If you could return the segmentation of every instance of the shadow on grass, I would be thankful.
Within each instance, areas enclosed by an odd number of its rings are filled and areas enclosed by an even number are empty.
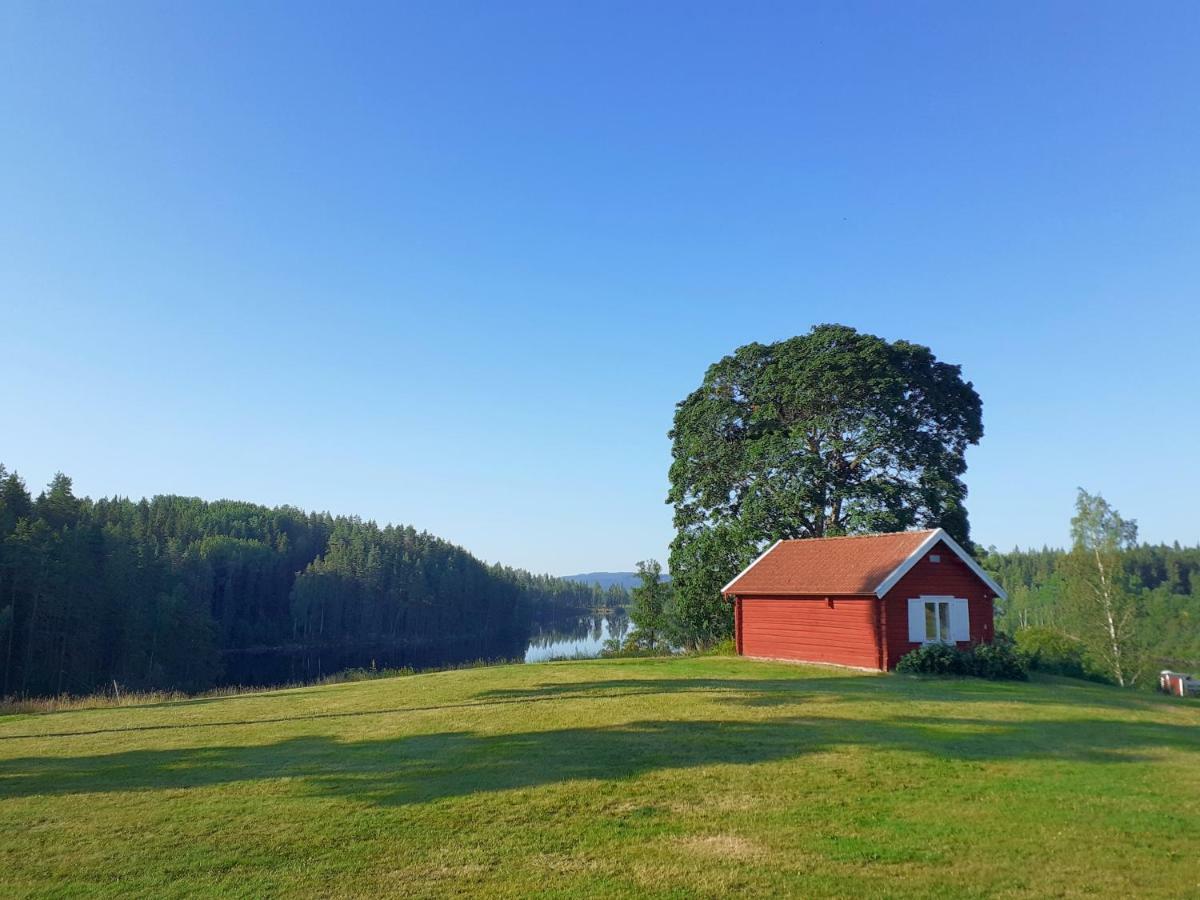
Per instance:
[[[548,682],[529,688],[488,690],[460,701],[435,704],[269,716],[79,728],[57,731],[0,733],[0,742],[28,739],[46,739],[139,732],[207,729],[333,719],[401,715],[425,712],[522,704],[688,694],[726,695],[731,702],[753,706],[787,706],[813,699],[859,702],[863,700],[1067,705],[1082,708],[1158,711],[1179,705],[1169,698],[1136,694],[1111,687],[1058,678],[1041,683],[991,682],[969,678],[927,678],[907,676],[807,674],[798,668],[796,678],[690,677],[611,678],[588,681]],[[261,701],[263,694],[184,701],[184,705],[226,703],[252,697]],[[76,715],[112,711],[108,709],[75,711]],[[26,725],[43,717],[22,717]],[[319,688],[310,688],[290,694],[318,692]]]
[[[766,706],[787,705],[811,699],[858,701],[863,700],[1035,704],[1157,711],[1171,705],[1169,699],[1153,695],[1141,695],[1108,686],[1062,678],[1042,679],[1032,682],[991,682],[980,679],[884,675],[843,676],[824,674],[813,677],[800,674],[793,678],[686,677],[616,678],[588,681],[549,682],[528,688],[490,690],[477,695],[477,699],[493,701],[563,699],[597,699],[660,695],[672,693],[708,693],[727,694],[741,703]]]
[[[385,805],[420,803],[436,799],[585,780],[618,781],[650,772],[719,764],[741,765],[795,759],[814,753],[856,747],[876,751],[899,751],[945,760],[1055,760],[1082,763],[1125,764],[1168,748],[1200,754],[1200,737],[1193,726],[1089,719],[1016,722],[966,718],[902,718],[871,720],[808,716],[762,721],[645,721],[605,727],[582,727],[497,735],[466,732],[447,732],[383,740],[343,742],[327,736],[300,737],[264,745],[130,751],[99,756],[18,758],[0,762],[0,798],[193,788],[280,778],[299,779],[305,791]]]

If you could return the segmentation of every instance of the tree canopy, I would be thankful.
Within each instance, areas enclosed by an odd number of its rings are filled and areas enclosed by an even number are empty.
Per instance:
[[[1072,549],[1013,550],[1004,554],[990,548],[982,563],[1008,591],[1008,599],[997,608],[997,628],[1014,633],[1022,647],[1044,656],[1042,644],[1053,643],[1059,648],[1048,655],[1063,658],[1062,647],[1071,647],[1087,676],[1126,685],[1148,685],[1147,673],[1154,668],[1175,667],[1190,671],[1200,665],[1200,547],[1138,544],[1136,521],[1123,518],[1102,496],[1079,489],[1071,525]],[[1080,674],[1060,668],[1062,674]]]
[[[1141,597],[1122,563],[1122,553],[1137,545],[1137,521],[1125,519],[1099,495],[1093,495],[1081,488],[1077,493],[1076,514],[1071,520],[1072,550],[1065,558],[1066,596],[1081,640],[1112,678],[1121,686],[1136,683],[1147,662],[1141,648],[1139,621],[1143,614]]]
[[[982,437],[981,400],[958,366],[938,361],[929,348],[905,341],[890,342],[843,325],[817,325],[808,334],[771,344],[750,343],[709,367],[700,386],[676,407],[668,500],[673,505],[676,534],[669,561],[681,614],[703,640],[728,631],[730,618],[718,595],[722,585],[768,543],[777,539],[902,530],[914,527],[941,527],[969,548],[969,527],[965,501],[965,451]]]
[[[673,611],[671,607],[672,585],[663,579],[661,564],[655,559],[638,562],[636,567],[640,583],[630,591],[629,618],[635,629],[626,642],[631,646],[653,651],[669,646],[672,633]]]
[[[69,478],[61,474],[34,500],[18,475],[0,467],[0,696],[90,692],[115,680],[130,688],[200,690],[222,683],[301,680],[341,668],[369,665],[377,657],[386,664],[424,666],[484,658],[510,658],[523,653],[533,621],[624,600],[596,587],[482,562],[461,548],[408,526],[380,526],[357,518],[239,502],[167,496],[139,500],[77,498]]]

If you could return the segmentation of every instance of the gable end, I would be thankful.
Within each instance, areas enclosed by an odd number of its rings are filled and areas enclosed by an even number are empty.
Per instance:
[[[1007,599],[1007,594],[958,543],[940,528],[932,532],[920,546],[876,588],[875,595],[880,598],[884,597],[928,552],[940,542],[952,551],[971,571],[983,583],[1001,600]]]

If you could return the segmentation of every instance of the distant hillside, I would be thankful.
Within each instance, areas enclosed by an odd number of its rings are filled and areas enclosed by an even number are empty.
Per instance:
[[[315,679],[332,671],[370,666],[427,668],[480,659],[512,659],[524,654],[535,619],[542,622],[560,611],[591,610],[607,603],[599,588],[480,561],[462,548],[409,526],[379,526],[356,517],[304,512],[298,508],[164,495],[141,500],[77,497],[70,479],[61,473],[35,498],[18,474],[0,465],[0,697],[86,694],[116,683],[124,690],[206,690],[221,684],[262,685]]]
[[[636,572],[593,572],[572,575],[562,576],[563,580],[571,581],[586,584],[597,584],[601,589],[606,589],[614,584],[627,590],[636,587],[640,582]],[[661,580],[666,581],[670,580],[670,575],[663,575]]]

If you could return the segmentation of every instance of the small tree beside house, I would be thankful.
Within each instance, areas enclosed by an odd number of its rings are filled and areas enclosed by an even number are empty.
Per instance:
[[[670,583],[663,581],[661,564],[655,559],[637,562],[637,572],[641,583],[631,590],[629,616],[635,630],[627,639],[627,646],[653,651],[669,648],[672,589]]]
[[[1137,541],[1137,522],[1125,519],[1099,495],[1093,495],[1080,488],[1076,499],[1076,515],[1070,520],[1073,545],[1063,564],[1067,584],[1066,597],[1075,630],[1093,661],[1120,686],[1134,686],[1147,667],[1139,627],[1142,617],[1142,597],[1123,566],[1122,553],[1134,547]]]

